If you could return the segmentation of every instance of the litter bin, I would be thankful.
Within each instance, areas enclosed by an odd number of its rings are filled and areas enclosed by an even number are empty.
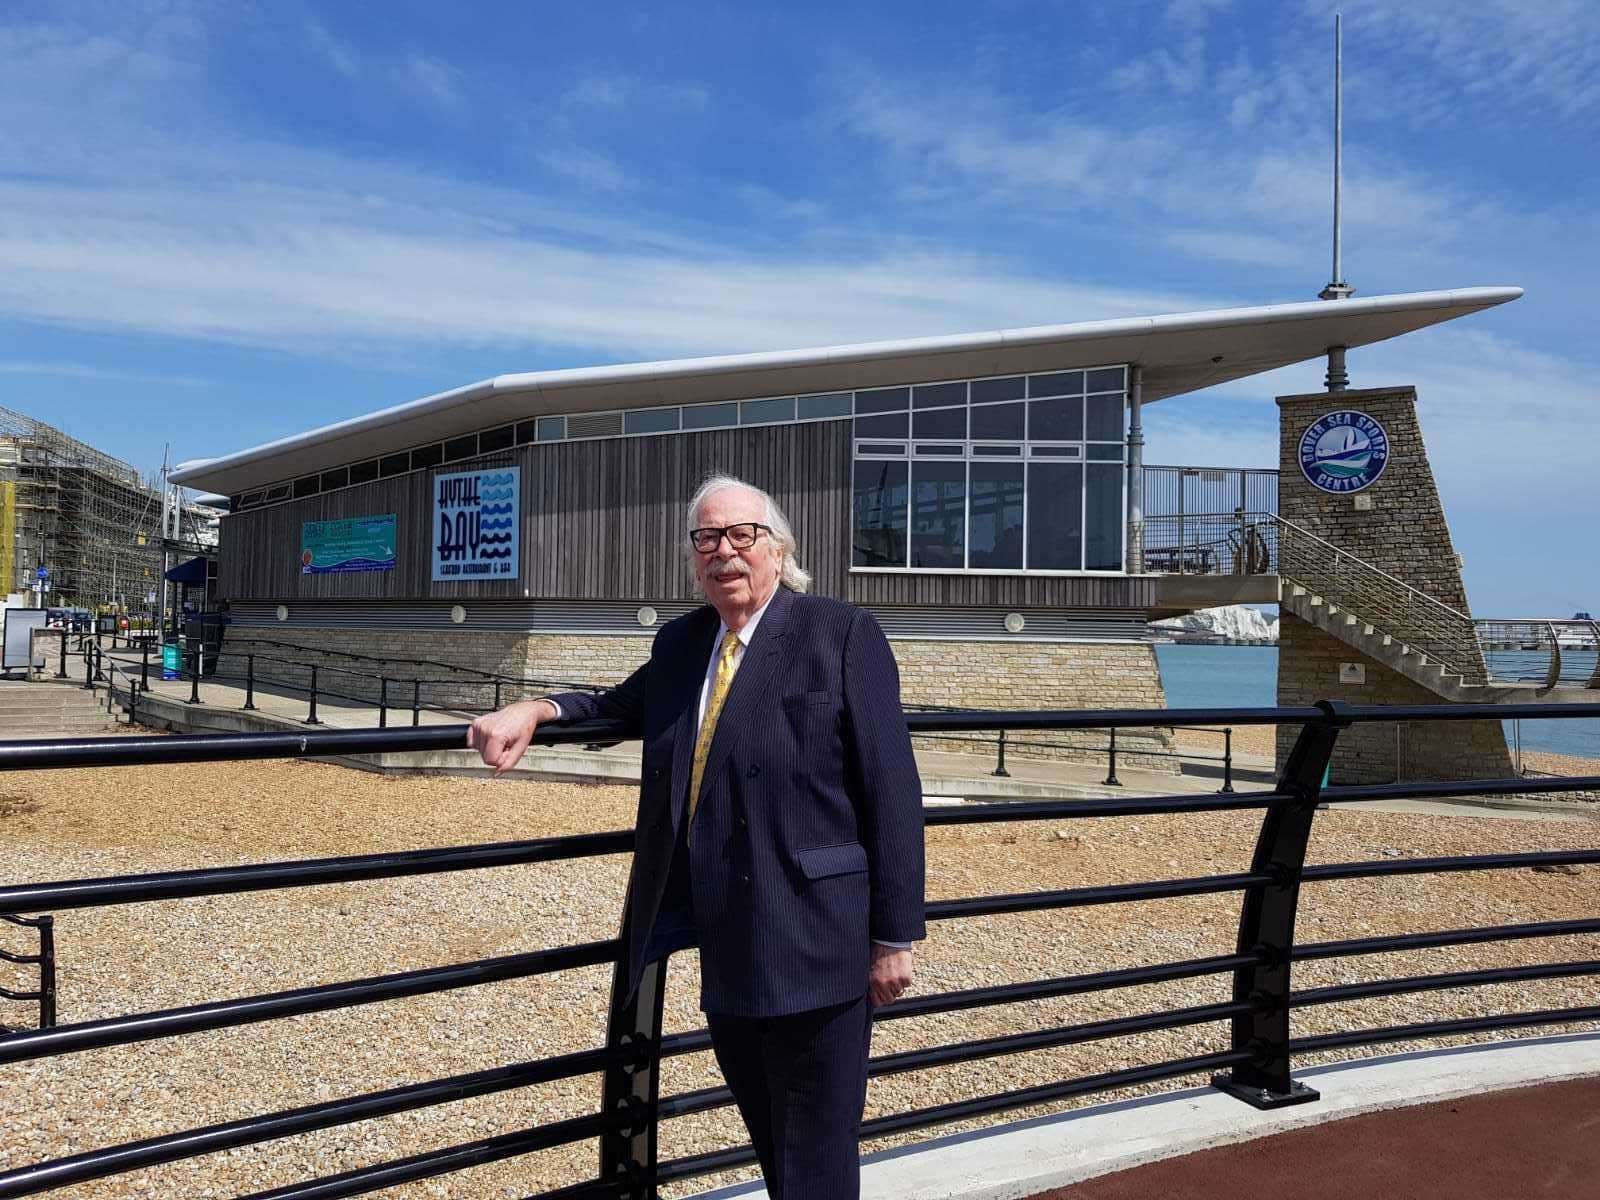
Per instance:
[[[177,680],[181,678],[181,648],[177,642],[166,642],[161,646],[162,680]]]

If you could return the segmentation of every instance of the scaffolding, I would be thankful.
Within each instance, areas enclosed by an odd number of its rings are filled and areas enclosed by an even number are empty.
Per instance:
[[[0,406],[0,592],[35,591],[40,567],[49,571],[42,592],[46,603],[139,611],[155,606],[150,596],[162,592],[163,553],[205,554],[216,545],[216,512],[181,499],[169,506],[177,517],[164,532],[162,481],[142,479],[135,467],[102,452],[49,425]]]

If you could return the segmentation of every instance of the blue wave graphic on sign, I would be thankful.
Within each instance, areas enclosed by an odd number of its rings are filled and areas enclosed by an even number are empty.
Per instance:
[[[482,506],[480,510],[483,515],[487,516],[512,513],[513,509],[511,504],[507,503],[505,504],[487,504]]]

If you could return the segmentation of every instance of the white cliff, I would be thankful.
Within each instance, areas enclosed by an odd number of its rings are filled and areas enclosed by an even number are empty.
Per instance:
[[[1159,636],[1171,637],[1177,641],[1242,643],[1251,644],[1277,644],[1278,628],[1276,618],[1268,618],[1256,609],[1241,604],[1203,610],[1178,617],[1152,622],[1150,629]]]

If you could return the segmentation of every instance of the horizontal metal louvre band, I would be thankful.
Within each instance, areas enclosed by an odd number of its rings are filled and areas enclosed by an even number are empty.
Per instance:
[[[287,601],[288,619],[279,621],[274,603],[242,602],[232,606],[232,626],[236,628],[328,628],[489,630],[538,633],[585,633],[653,636],[661,625],[698,607],[695,603],[678,601],[466,601],[348,603],[321,601]],[[1021,609],[935,606],[880,606],[869,608],[891,638],[951,638],[1018,642],[1067,640],[1142,641],[1148,637],[1143,612],[1130,609]],[[1010,611],[1020,612],[1025,626],[1019,634],[1008,633],[1003,622]],[[654,608],[656,620],[650,627],[639,624],[640,607]],[[450,610],[458,604],[465,609],[466,621],[453,623]]]
[[[573,414],[567,416],[567,438],[583,438],[617,436],[623,432],[623,414],[619,411],[589,414]]]

